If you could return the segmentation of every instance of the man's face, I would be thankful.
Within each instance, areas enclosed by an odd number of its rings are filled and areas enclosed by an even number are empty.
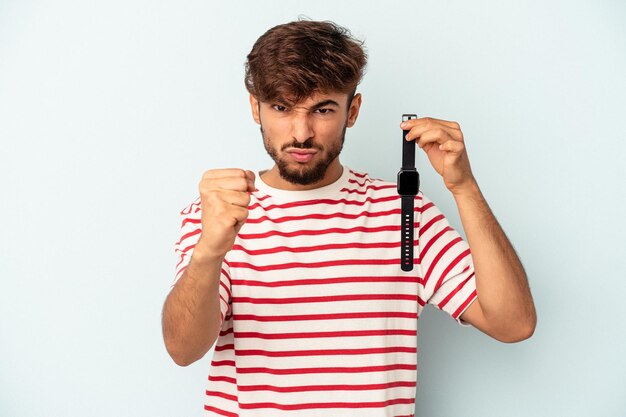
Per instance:
[[[251,96],[251,103],[255,120],[260,124],[265,148],[277,167],[281,178],[293,184],[302,185],[314,184],[323,180],[328,169],[333,163],[338,164],[338,156],[342,150],[346,129],[354,124],[360,102],[360,95],[356,96],[349,107],[348,94],[340,93],[319,94],[318,93],[297,104],[289,104],[284,101],[268,103],[258,101]]]

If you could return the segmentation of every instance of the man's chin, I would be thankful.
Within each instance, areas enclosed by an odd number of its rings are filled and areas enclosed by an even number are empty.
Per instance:
[[[320,181],[324,178],[326,169],[318,166],[313,166],[309,163],[296,163],[287,165],[279,166],[279,175],[285,180],[293,184],[300,185],[310,185]]]

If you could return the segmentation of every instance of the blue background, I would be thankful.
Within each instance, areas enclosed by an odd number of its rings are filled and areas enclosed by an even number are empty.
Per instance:
[[[626,3],[619,1],[409,1],[367,3],[362,1],[275,2],[143,1],[0,1],[0,7],[0,282],[0,416],[200,416],[210,354],[188,368],[178,368],[168,357],[161,339],[160,312],[174,273],[173,243],[178,239],[178,211],[195,198],[200,177],[206,169],[222,167],[267,168],[272,164],[263,149],[257,125],[252,120],[243,83],[243,61],[257,37],[270,27],[304,16],[341,23],[366,42],[370,57],[368,70],[360,89],[364,97],[359,122],[348,131],[342,163],[394,181],[400,163],[399,116],[411,112],[461,123],[474,172],[484,193],[526,267],[540,318],[534,338],[516,345],[501,344],[471,328],[461,328],[445,315],[429,307],[420,321],[417,415],[425,417],[626,416],[626,333],[621,314],[626,285],[624,232],[626,125]],[[422,154],[418,158],[425,193],[434,200],[459,230],[461,225],[452,198]]]

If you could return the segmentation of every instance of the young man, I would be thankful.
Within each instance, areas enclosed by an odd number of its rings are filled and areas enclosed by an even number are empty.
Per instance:
[[[467,244],[421,191],[414,199],[414,268],[406,273],[400,266],[401,199],[394,183],[371,178],[366,174],[343,166],[339,159],[346,129],[356,123],[362,98],[355,92],[367,60],[362,47],[346,30],[328,22],[297,21],[272,28],[257,40],[246,62],[246,80],[253,118],[260,125],[264,144],[275,166],[258,174],[242,169],[207,170],[199,185],[200,197],[183,211],[183,226],[176,250],[180,256],[174,285],[162,311],[165,344],[175,363],[185,366],[203,357],[215,342],[205,403],[207,416],[413,416],[416,381],[416,319],[428,302],[503,342],[516,342],[532,336],[537,318],[523,267],[485,201],[472,174],[458,123],[422,117],[401,124],[407,138],[424,151],[455,199],[468,240]]]

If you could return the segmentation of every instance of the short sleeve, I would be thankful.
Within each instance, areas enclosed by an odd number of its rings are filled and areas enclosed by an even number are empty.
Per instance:
[[[200,198],[199,198],[180,212],[182,220],[179,240],[175,243],[176,263],[174,280],[171,286],[173,288],[183,275],[190,262],[193,251],[197,242],[200,237],[202,228],[201,221],[201,213]],[[230,310],[231,294],[231,287],[229,267],[226,261],[223,261],[220,275],[220,286],[219,291],[220,299],[221,321],[223,323]]]
[[[419,220],[418,227],[418,238],[419,258],[422,275],[422,298],[428,303],[448,313],[461,324],[466,325],[460,319],[461,315],[477,297],[473,263],[469,245],[450,224],[438,208],[424,195],[420,194],[422,198],[417,215]]]

